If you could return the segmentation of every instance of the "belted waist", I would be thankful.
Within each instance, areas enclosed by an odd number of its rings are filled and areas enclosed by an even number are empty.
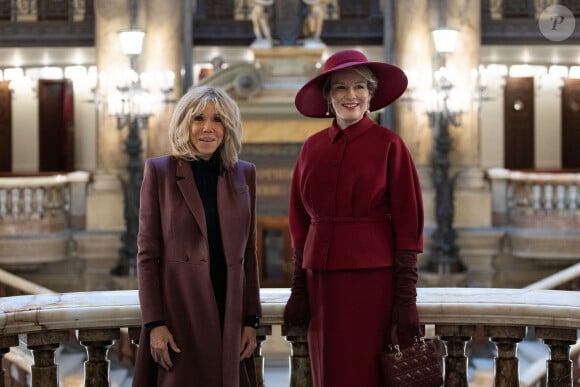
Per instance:
[[[320,216],[311,218],[311,224],[321,224],[344,223],[362,223],[381,222],[385,222],[385,223],[390,221],[390,214],[383,214],[385,215],[367,216]]]

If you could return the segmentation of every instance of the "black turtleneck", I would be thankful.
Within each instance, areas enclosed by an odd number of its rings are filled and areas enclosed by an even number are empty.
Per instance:
[[[207,160],[202,159],[191,161],[191,166],[194,177],[203,205],[205,214],[209,248],[210,256],[210,274],[220,319],[221,326],[223,331],[226,295],[227,271],[221,236],[217,203],[217,183],[221,168],[221,162],[219,154],[214,154],[211,159]]]

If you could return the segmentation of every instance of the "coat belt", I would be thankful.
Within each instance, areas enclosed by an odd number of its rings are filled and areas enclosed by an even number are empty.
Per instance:
[[[358,223],[381,222],[385,222],[385,223],[390,221],[390,214],[386,214],[379,216],[319,216],[311,218],[311,224],[322,224],[345,223]]]

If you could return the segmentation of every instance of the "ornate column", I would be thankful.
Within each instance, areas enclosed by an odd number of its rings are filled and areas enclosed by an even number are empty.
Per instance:
[[[473,91],[473,82],[471,71],[478,68],[481,42],[481,0],[470,1],[460,0],[446,0],[447,5],[446,14],[447,24],[452,27],[458,29],[458,38],[455,51],[449,55],[447,62],[449,69],[454,75],[455,90],[469,94]],[[452,135],[454,139],[454,149],[451,155],[452,162],[476,167],[480,166],[480,143],[478,103],[472,103],[470,109],[463,113],[461,126],[454,128]]]
[[[126,133],[117,129],[116,118],[109,113],[107,98],[110,93],[115,90],[115,75],[130,68],[130,61],[122,52],[118,32],[124,29],[128,29],[130,25],[129,0],[94,0],[95,34],[95,52],[96,64],[99,75],[97,90],[96,146],[97,170],[94,174],[90,192],[87,198],[87,229],[114,230],[119,231],[124,229],[123,212],[123,194],[118,174],[127,163],[127,157],[123,151],[123,143]]]
[[[394,24],[394,32],[395,40],[394,44],[396,64],[408,72],[409,82],[409,92],[427,93],[431,86],[432,62],[432,41],[428,0],[393,0]],[[431,133],[429,126],[428,116],[424,113],[424,107],[413,101],[398,101],[393,107],[392,129],[397,131],[401,136],[410,150],[417,166],[426,166],[430,163]],[[420,182],[429,181],[428,177],[422,178]]]
[[[95,52],[97,69],[100,75],[98,85],[99,93],[97,124],[97,166],[100,171],[109,173],[119,171],[126,163],[126,158],[123,154],[123,148],[122,144],[125,134],[116,128],[116,119],[109,114],[106,98],[108,93],[115,89],[115,74],[130,68],[129,60],[122,52],[118,34],[121,30],[130,28],[129,0],[94,0],[95,16]]]
[[[163,74],[170,71],[176,76],[173,85],[173,91],[166,94],[168,99],[177,99],[185,92],[182,88],[181,74],[182,68],[182,56],[183,48],[182,43],[183,19],[182,14],[183,10],[182,3],[188,0],[146,0],[146,16],[144,45],[142,55],[144,62],[141,70],[151,74]],[[153,114],[150,118],[146,140],[145,157],[152,157],[166,154],[170,150],[168,139],[168,127],[175,103],[166,101],[154,104],[153,109]],[[153,84],[157,90],[168,85]]]

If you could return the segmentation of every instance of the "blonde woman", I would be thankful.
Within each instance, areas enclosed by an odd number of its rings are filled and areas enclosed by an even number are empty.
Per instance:
[[[255,166],[237,158],[241,148],[241,117],[235,101],[222,89],[210,87],[197,87],[185,94],[177,104],[170,123],[169,134],[172,151],[170,155],[146,160],[140,202],[137,269],[139,284],[139,296],[143,324],[135,369],[134,387],[155,386],[253,387],[257,385],[253,355],[257,345],[256,331],[261,313],[256,251],[255,184]]]

